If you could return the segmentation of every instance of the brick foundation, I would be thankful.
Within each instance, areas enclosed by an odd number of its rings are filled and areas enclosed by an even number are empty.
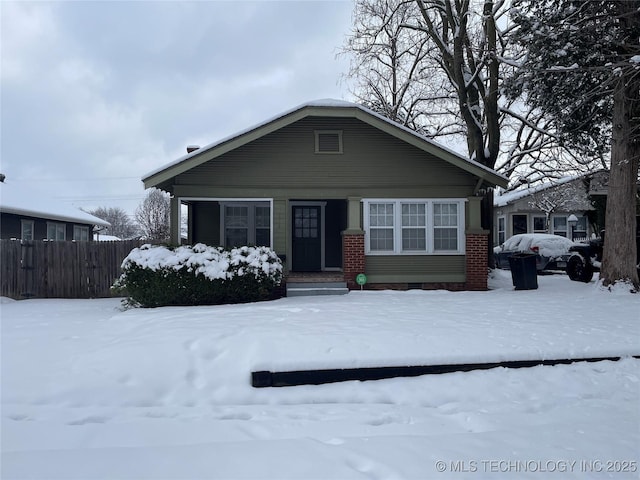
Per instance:
[[[419,283],[417,287],[413,283],[411,286],[407,283],[382,283],[368,284],[363,288],[366,290],[397,290],[404,291],[412,289],[427,290],[437,290],[460,291],[466,291],[466,283],[459,283],[447,282],[445,283]]]
[[[488,233],[467,233],[466,238],[466,283],[424,283],[419,286],[423,289],[445,289],[453,291],[467,290],[484,291],[488,289],[487,282],[488,273],[487,256]],[[343,236],[343,271],[345,281],[349,289],[360,289],[355,280],[357,274],[365,272],[365,253],[364,234],[345,234]],[[375,290],[382,289],[392,289],[405,290],[409,288],[409,284],[366,284],[365,289]]]
[[[345,282],[350,290],[360,288],[355,281],[357,275],[365,272],[365,252],[364,233],[350,234],[352,233],[343,233],[343,270]]]
[[[488,289],[487,281],[488,275],[488,265],[487,261],[488,243],[488,233],[466,233],[466,290],[480,291],[484,291]]]

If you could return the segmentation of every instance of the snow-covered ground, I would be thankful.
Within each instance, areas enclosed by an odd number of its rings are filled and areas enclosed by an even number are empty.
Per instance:
[[[496,271],[490,292],[355,292],[339,297],[297,297],[262,303],[228,306],[119,310],[119,299],[3,301],[0,307],[2,330],[2,451],[1,478],[113,479],[285,479],[594,478],[640,478],[640,361],[629,356],[640,355],[640,296],[626,293],[604,293],[592,284],[572,282],[564,275],[540,276],[538,290],[514,291],[509,272]],[[623,355],[624,360],[519,369],[505,369],[314,386],[257,389],[250,387],[250,371],[310,368],[339,368]]]

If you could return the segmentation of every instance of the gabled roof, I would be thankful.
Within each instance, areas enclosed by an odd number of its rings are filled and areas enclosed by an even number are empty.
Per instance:
[[[0,212],[67,222],[105,226],[110,226],[110,223],[76,208],[50,198],[43,197],[40,193],[21,184],[16,184],[8,180],[4,182],[0,182]]]
[[[254,126],[189,153],[143,177],[144,188],[157,187],[174,177],[204,163],[300,120],[307,117],[320,116],[332,117],[355,118],[398,138],[424,151],[434,155],[476,176],[486,184],[506,187],[508,183],[507,178],[491,169],[442,146],[410,129],[358,104],[334,99],[325,99],[305,103]]]

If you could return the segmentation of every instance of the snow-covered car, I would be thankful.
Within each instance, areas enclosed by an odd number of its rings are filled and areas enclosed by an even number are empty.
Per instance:
[[[542,234],[532,233],[530,234],[521,234],[515,235],[508,239],[501,245],[494,248],[494,256],[496,267],[504,269],[510,269],[509,257],[515,254],[527,253],[536,255],[536,265],[537,271],[542,271],[565,270],[570,256],[569,249],[576,244],[568,238],[551,234]]]

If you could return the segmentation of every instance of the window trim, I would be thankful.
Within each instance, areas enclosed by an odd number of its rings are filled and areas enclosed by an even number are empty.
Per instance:
[[[404,256],[427,255],[465,255],[465,240],[466,216],[465,207],[466,199],[462,198],[400,198],[386,199],[372,198],[362,200],[363,208],[363,225],[365,232],[365,256],[393,256],[400,255]],[[394,235],[393,250],[376,251],[370,249],[370,235],[371,229],[369,211],[369,205],[378,203],[394,204],[394,222],[393,229]],[[422,250],[402,250],[402,204],[425,204],[426,218],[425,226],[426,232],[426,248]],[[457,237],[458,248],[454,250],[436,250],[434,246],[434,204],[458,204],[458,223],[455,227],[457,231]]]
[[[343,154],[343,130],[314,130],[315,146],[314,153],[317,154],[328,155]],[[338,137],[338,151],[328,151],[320,150],[320,144],[319,137],[324,134],[328,135],[331,134],[336,134]]]

